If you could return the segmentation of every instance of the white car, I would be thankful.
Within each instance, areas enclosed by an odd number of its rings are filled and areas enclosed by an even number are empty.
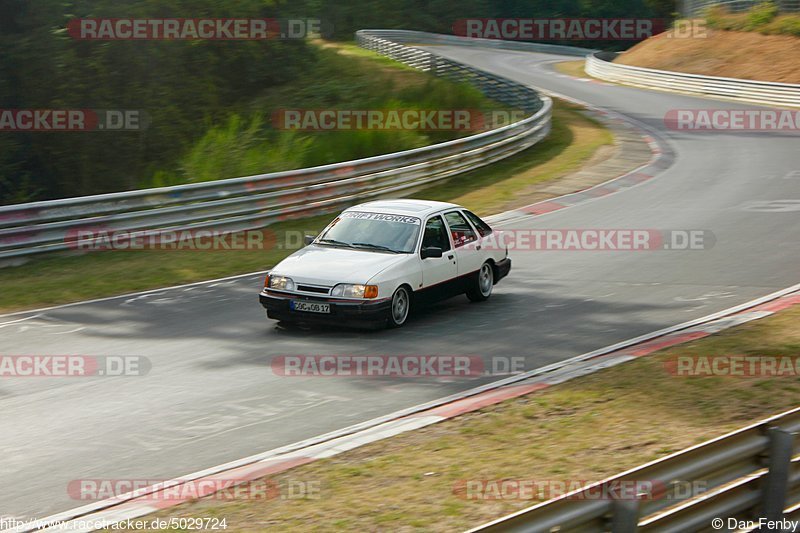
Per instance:
[[[501,235],[473,213],[456,204],[411,199],[373,201],[346,209],[316,237],[307,236],[307,245],[280,262],[268,273],[260,299],[270,318],[289,323],[328,321],[336,324],[355,323],[378,326],[400,327],[405,323],[412,308],[426,300],[439,299],[465,293],[471,301],[483,301],[490,297],[494,285],[509,273],[511,264],[507,248],[498,245]]]

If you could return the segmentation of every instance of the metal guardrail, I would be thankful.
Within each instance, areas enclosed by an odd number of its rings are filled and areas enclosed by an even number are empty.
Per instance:
[[[529,113],[527,118],[503,127],[431,146],[373,157],[310,168],[200,183],[4,206],[0,206],[0,260],[71,248],[70,240],[81,230],[126,232],[130,237],[150,236],[168,231],[189,231],[207,229],[232,232],[261,228],[279,221],[332,212],[362,200],[399,194],[445,178],[490,164],[530,147],[546,136],[550,129],[552,101],[529,87],[399,42],[403,40],[438,43],[439,36],[417,32],[362,30],[356,35],[360,45],[419,69],[460,82],[470,83],[490,97]]]
[[[728,518],[757,521],[759,516],[773,521],[800,515],[800,456],[795,456],[794,437],[800,430],[800,407],[780,415],[763,420],[755,424],[556,498],[531,507],[471,530],[475,532],[513,532],[540,533],[578,531],[584,533],[601,532],[624,533],[641,532],[680,533],[710,529],[713,518],[722,518],[725,526],[719,530],[727,531]],[[667,489],[658,498],[600,499],[595,496],[599,487],[636,486],[645,482]],[[676,489],[688,483],[703,490],[682,498],[676,495]]]
[[[800,107],[800,85],[698,75],[637,67],[611,62],[618,54],[611,52],[598,52],[587,57],[585,69],[588,74],[600,79],[651,89],[674,91],[712,97],[743,100],[744,101],[777,106]]]
[[[535,52],[583,57],[599,50],[572,46],[548,44],[520,41],[480,38],[472,38],[443,34],[437,34],[419,31],[405,30],[362,30],[358,33],[365,32],[397,43],[435,45],[452,45],[499,49],[516,51]]]

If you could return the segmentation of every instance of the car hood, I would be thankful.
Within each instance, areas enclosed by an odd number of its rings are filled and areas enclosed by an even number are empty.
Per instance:
[[[353,283],[364,284],[377,274],[388,267],[407,259],[411,254],[396,254],[312,244],[295,252],[276,265],[270,272],[290,277],[296,282],[325,285],[334,285],[338,283]]]

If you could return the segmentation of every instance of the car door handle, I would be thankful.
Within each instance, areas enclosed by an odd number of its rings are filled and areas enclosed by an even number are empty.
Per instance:
[[[450,254],[449,256],[448,254],[448,259],[452,260],[454,257],[454,255]]]
[[[476,248],[477,250],[481,250],[482,246],[481,245],[477,245]]]

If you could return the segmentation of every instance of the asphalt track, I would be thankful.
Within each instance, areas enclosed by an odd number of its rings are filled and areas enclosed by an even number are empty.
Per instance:
[[[366,333],[336,329],[284,331],[267,322],[257,299],[261,275],[67,307],[44,312],[0,317],[0,354],[144,355],[153,365],[145,377],[21,378],[0,380],[0,516],[37,518],[84,504],[67,496],[67,484],[74,479],[167,479],[307,438],[479,385],[496,378],[451,379],[291,378],[273,375],[269,360],[279,354],[460,354],[481,356],[524,356],[530,369],[726,308],[799,282],[800,253],[800,138],[783,133],[689,133],[666,130],[662,119],[668,110],[679,108],[738,108],[751,106],[575,80],[555,75],[548,63],[559,56],[471,48],[437,47],[438,52],[489,71],[577,98],[634,118],[661,132],[678,155],[673,165],[654,179],[624,191],[545,216],[514,223],[515,228],[703,229],[713,231],[717,243],[709,250],[632,252],[516,252],[511,276],[502,282],[489,302],[470,305],[464,297],[455,298],[418,314],[403,329]]]

